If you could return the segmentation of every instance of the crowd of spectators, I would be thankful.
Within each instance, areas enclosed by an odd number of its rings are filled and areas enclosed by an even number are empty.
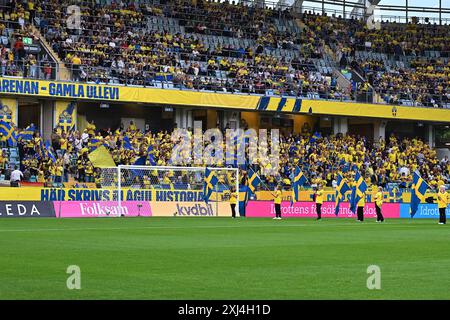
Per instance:
[[[274,94],[345,100],[353,100],[357,94],[375,90],[386,103],[398,104],[405,100],[412,101],[413,105],[441,107],[448,104],[447,72],[449,47],[448,26],[412,23],[381,23],[381,27],[370,30],[365,21],[306,12],[300,15],[291,8],[266,8],[248,5],[241,1],[237,3],[199,0],[168,0],[155,2],[115,1],[79,1],[81,21],[68,21],[67,8],[72,2],[65,0],[19,0],[10,2],[0,10],[0,32],[11,41],[0,46],[0,65],[1,75],[49,79],[52,74],[50,61],[32,54],[26,54],[22,40],[24,36],[39,40],[31,31],[31,23],[39,23],[41,32],[61,59],[73,70],[73,80],[147,86],[161,86],[185,89],[240,93]],[[361,72],[368,82],[342,88],[331,73],[318,69],[315,60],[324,58],[326,45],[335,52],[342,68],[350,67]],[[415,57],[412,62],[401,66],[388,66],[382,59],[355,59],[357,51],[367,51],[385,54],[395,62],[406,56]],[[154,17],[173,20],[180,29],[176,33],[166,25],[161,29],[149,27]],[[207,43],[204,36],[233,39],[233,41]],[[428,58],[433,51],[437,57]],[[9,34],[12,27],[14,34]]]
[[[447,27],[434,25],[382,23],[380,29],[369,30],[365,22],[358,19],[346,19],[304,12],[301,16],[294,14],[293,9],[258,8],[244,3],[204,1],[170,0],[157,3],[143,3],[128,1],[120,1],[103,4],[85,1],[81,3],[82,16],[80,29],[67,28],[65,10],[70,3],[64,0],[53,0],[37,2],[42,31],[60,57],[72,68],[75,80],[106,83],[111,82],[133,85],[153,86],[160,81],[167,86],[185,89],[265,94],[269,93],[343,100],[354,99],[356,91],[369,91],[366,84],[341,89],[333,75],[318,71],[312,59],[323,58],[324,46],[328,45],[342,56],[341,67],[347,67],[347,57],[354,57],[356,50],[366,50],[387,54],[396,59],[400,56],[423,56],[428,50],[437,50],[445,57],[447,50]],[[399,103],[400,99],[413,100],[415,105],[442,106],[448,101],[438,96],[447,94],[446,86],[433,75],[424,75],[422,70],[412,67],[387,69],[384,61],[353,59],[351,66],[363,71],[371,87],[375,89],[387,103]],[[151,17],[175,19],[185,32],[174,32],[147,28]],[[230,44],[210,44],[202,42],[201,35],[253,40],[253,45],[244,47]],[[292,56],[276,56],[272,50],[283,49],[295,52]],[[424,68],[433,65],[433,61],[428,61]]]
[[[309,33],[294,34],[276,31],[274,21],[274,10],[258,9],[242,5],[197,1],[197,5],[184,1],[176,1],[159,5],[139,4],[121,1],[102,6],[91,3],[83,3],[81,29],[76,30],[68,29],[66,24],[65,1],[55,0],[40,3],[41,30],[61,58],[73,69],[74,80],[152,86],[157,81],[170,82],[175,88],[264,94],[270,91],[276,94],[312,96],[345,100],[351,98],[347,88],[340,88],[332,74],[318,72],[312,59],[321,57],[321,42],[309,37]],[[184,33],[147,29],[148,18],[154,15],[165,15],[178,18],[181,25],[186,24]],[[213,46],[202,41],[198,34],[217,35],[220,30],[221,35],[254,40],[254,45],[217,44]],[[292,50],[291,56],[280,56],[271,53],[276,49]],[[209,25],[205,27],[189,26],[194,20]],[[198,19],[191,19],[193,15]]]
[[[365,21],[354,19],[347,19],[318,15],[305,15],[305,23],[313,33],[323,39],[336,51],[340,61],[341,68],[351,67],[365,77],[373,88],[387,104],[410,104],[418,106],[441,107],[448,107],[448,94],[447,75],[449,47],[447,43],[449,39],[448,32],[448,26],[408,23],[410,24],[382,23],[379,28],[369,29]],[[367,51],[384,55],[385,60],[374,58],[362,59],[355,54],[359,51]],[[403,64],[395,64],[400,60]]]
[[[38,52],[30,53],[26,48],[25,38],[27,39],[38,48],[39,46],[39,36],[32,28],[32,19],[34,19],[36,13],[34,0],[26,0],[22,1],[9,1],[5,4],[0,5],[0,76],[9,76],[29,78],[33,78],[50,79],[55,72],[52,63],[46,54],[41,54]]]
[[[310,132],[299,134],[280,135],[279,170],[274,172],[269,169],[274,163],[269,155],[268,159],[256,158],[256,163],[250,164],[251,168],[257,172],[270,188],[280,184],[289,188],[295,166],[300,166],[308,180],[307,186],[315,187],[319,184],[329,187],[335,187],[337,174],[341,173],[351,181],[355,166],[364,176],[368,184],[387,187],[389,183],[395,183],[402,188],[411,187],[413,171],[419,170],[423,178],[433,187],[443,184],[450,184],[450,162],[448,158],[438,159],[435,150],[418,138],[399,138],[393,135],[385,140],[381,138],[375,141],[369,141],[366,137],[340,134],[314,138]],[[132,122],[128,128],[121,127],[116,130],[97,130],[95,124],[91,121],[83,132],[73,131],[66,133],[58,128],[54,130],[49,144],[45,144],[37,131],[31,140],[20,140],[18,144],[25,179],[37,181],[49,186],[68,181],[71,177],[80,184],[90,182],[101,185],[101,171],[93,166],[89,159],[88,154],[100,146],[105,146],[109,151],[116,164],[133,165],[138,158],[145,156],[147,165],[165,166],[173,164],[172,151],[179,140],[169,131],[139,131]],[[0,174],[4,174],[8,167],[8,159],[5,153],[0,158]],[[152,184],[162,183],[163,179],[170,182],[170,177],[156,175]],[[231,165],[224,156],[223,161],[215,164],[219,167]],[[189,166],[194,164],[181,162],[176,164]],[[51,150],[54,160],[44,149]],[[252,145],[247,145],[246,149],[247,155]],[[270,143],[264,146],[270,152]],[[246,171],[248,167],[241,167],[241,171]],[[181,159],[187,159],[187,155],[182,155]],[[224,139],[223,145],[224,151],[226,147]],[[194,135],[190,132],[191,140]]]

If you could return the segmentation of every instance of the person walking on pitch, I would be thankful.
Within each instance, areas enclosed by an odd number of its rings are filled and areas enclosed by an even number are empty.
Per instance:
[[[317,189],[314,196],[315,196],[315,200],[317,216],[317,220],[320,220],[321,218],[321,209],[323,202],[323,192],[322,185],[320,184],[318,184]]]
[[[444,185],[441,185],[437,194],[437,201],[439,213],[439,224],[446,224],[446,209],[449,204],[449,198]]]
[[[375,206],[377,218],[376,222],[383,222],[384,220],[384,218],[382,214],[382,210],[383,196],[382,190],[383,190],[381,186],[380,187],[379,185],[378,190],[375,196]]]
[[[281,216],[281,209],[282,193],[279,186],[277,186],[275,190],[275,194],[273,194],[274,198],[274,204],[276,216],[272,219],[278,220],[282,219]]]

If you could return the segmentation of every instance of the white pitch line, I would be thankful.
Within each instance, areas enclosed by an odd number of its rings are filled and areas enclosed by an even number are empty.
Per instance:
[[[321,227],[334,226],[346,227],[361,226],[365,226],[372,225],[372,223],[368,224],[361,224],[355,222],[355,224],[331,224],[327,223],[323,224],[322,223],[314,224],[298,224],[280,225],[276,226],[275,224],[269,225],[217,225],[203,226],[199,225],[193,226],[157,226],[135,227],[127,227],[123,228],[119,227],[107,228],[108,227],[102,228],[58,228],[36,229],[0,229],[0,233],[5,232],[35,232],[68,231],[97,231],[120,230],[154,229],[202,229],[229,228],[273,228],[274,226],[279,227],[296,227],[317,226]],[[410,224],[400,223],[395,223],[389,222],[384,225],[408,226],[407,227],[411,226]]]

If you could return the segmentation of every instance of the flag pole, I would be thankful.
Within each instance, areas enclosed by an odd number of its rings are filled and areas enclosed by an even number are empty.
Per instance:
[[[252,170],[254,173],[259,179],[261,183],[266,189],[266,190],[270,192],[272,196],[275,196],[270,189],[263,181],[259,175],[258,176],[257,172],[252,169]]]

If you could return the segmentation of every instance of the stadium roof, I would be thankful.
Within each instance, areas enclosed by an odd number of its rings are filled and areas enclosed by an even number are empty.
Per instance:
[[[374,8],[375,20],[385,20],[401,22],[411,21],[411,17],[417,17],[422,22],[450,24],[450,0],[427,0],[426,2],[422,0],[280,0],[272,2],[261,0],[254,0],[254,2],[261,3],[267,4],[265,5],[282,7],[293,6],[305,11],[306,10],[320,13],[324,11],[328,14],[333,14],[347,17],[354,16],[362,16],[366,8],[372,5]],[[250,2],[247,0],[240,0],[246,2]]]

